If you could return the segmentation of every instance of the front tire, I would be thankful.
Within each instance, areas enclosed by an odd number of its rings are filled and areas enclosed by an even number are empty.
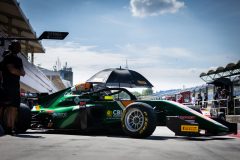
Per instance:
[[[124,110],[122,118],[122,128],[125,133],[131,137],[136,138],[145,138],[151,136],[154,131],[156,127],[156,116],[153,109],[150,105],[143,103],[137,102],[131,104]]]

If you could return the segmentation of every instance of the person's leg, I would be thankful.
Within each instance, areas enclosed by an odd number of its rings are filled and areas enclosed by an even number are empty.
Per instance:
[[[6,126],[6,130],[7,134],[12,134],[14,129],[15,129],[15,125],[17,117],[18,108],[20,107],[20,93],[19,89],[15,88],[8,87],[6,94],[8,98],[9,103],[4,112],[4,118]]]
[[[8,107],[7,115],[8,119],[7,122],[7,126],[13,129],[14,129],[15,125],[16,118],[17,114],[17,108],[15,107]]]
[[[13,129],[14,129],[17,116],[17,108],[12,106],[8,106],[10,107],[7,107],[4,114],[5,114],[6,119],[5,123],[6,123],[7,132],[10,134],[12,134]]]

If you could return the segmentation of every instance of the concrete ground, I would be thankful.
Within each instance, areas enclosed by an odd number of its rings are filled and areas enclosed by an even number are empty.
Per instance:
[[[29,130],[26,134],[22,134],[17,136],[10,136],[8,135],[0,137],[0,160],[11,160],[15,159],[20,160],[34,160],[32,159],[43,160],[47,159],[56,160],[69,160],[82,159],[87,160],[106,159],[123,160],[121,159],[142,160],[166,160],[206,160],[239,160],[240,142],[240,138],[228,136],[216,137],[206,137],[190,138],[174,136],[174,133],[165,127],[157,127],[157,128],[153,135],[146,139],[135,139],[122,136],[112,135],[84,135],[52,133],[41,131],[37,131]]]

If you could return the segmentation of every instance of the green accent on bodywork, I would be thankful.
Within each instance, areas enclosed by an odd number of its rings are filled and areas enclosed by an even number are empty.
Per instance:
[[[66,118],[60,123],[59,128],[63,129],[61,128],[67,128],[74,123],[75,120],[79,113],[78,112],[74,112],[76,113],[73,113]]]
[[[52,108],[39,108],[41,109],[37,112],[45,112],[52,111],[58,113],[70,112],[74,109],[72,108],[76,106],[68,106],[70,107],[66,107]],[[38,111],[33,111],[36,112]]]
[[[70,106],[68,107],[64,107],[54,108],[54,112],[67,112],[72,111],[74,106]]]

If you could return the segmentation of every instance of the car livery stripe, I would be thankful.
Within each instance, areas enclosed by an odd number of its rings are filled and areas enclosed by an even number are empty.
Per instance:
[[[125,110],[126,107],[119,101],[116,101],[123,111],[124,110]]]
[[[122,100],[121,103],[126,107],[130,104],[134,102],[133,100]]]

